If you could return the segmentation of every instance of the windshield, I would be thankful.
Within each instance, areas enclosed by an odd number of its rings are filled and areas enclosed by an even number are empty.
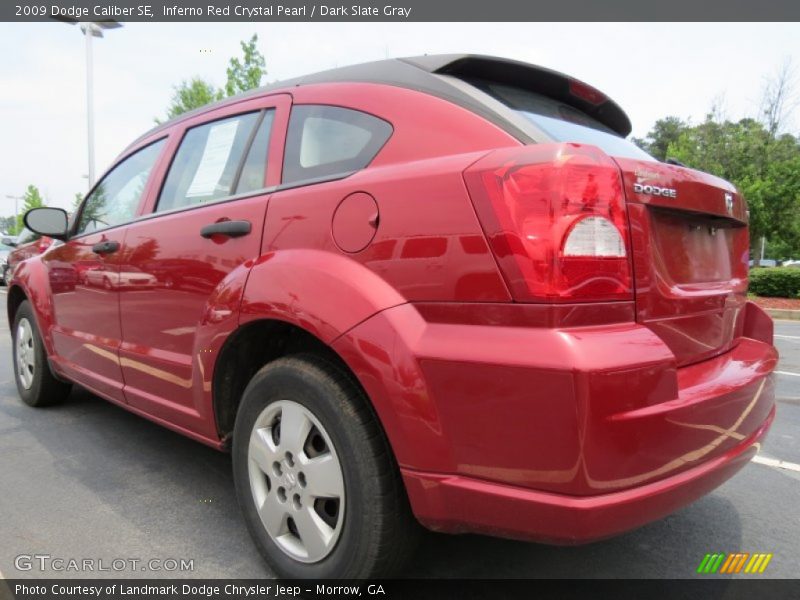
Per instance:
[[[611,156],[653,161],[655,159],[630,141],[620,136],[604,125],[573,107],[545,96],[516,87],[488,82],[472,82],[472,83],[533,123],[554,141],[591,144],[600,148]]]

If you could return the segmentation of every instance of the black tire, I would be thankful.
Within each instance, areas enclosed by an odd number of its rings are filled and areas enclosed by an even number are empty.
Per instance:
[[[280,578],[364,578],[393,576],[400,572],[416,546],[421,529],[411,512],[404,486],[390,447],[365,395],[349,373],[334,363],[314,355],[296,355],[277,360],[262,368],[253,378],[244,392],[236,420],[233,441],[233,467],[237,496],[252,538],[265,560]],[[337,540],[327,556],[316,562],[303,562],[287,554],[272,538],[261,521],[250,484],[248,450],[251,434],[258,417],[270,406],[287,400],[301,405],[317,419],[330,439],[339,459],[344,485],[344,514]]]
[[[28,405],[34,407],[43,407],[59,403],[66,399],[71,389],[71,384],[60,381],[53,375],[50,369],[45,348],[29,301],[25,300],[18,307],[15,317],[12,332],[12,352],[15,380],[20,398]],[[18,363],[17,341],[23,319],[29,324],[31,332],[31,343],[29,351],[34,358],[34,364],[31,384],[27,388],[22,380]]]

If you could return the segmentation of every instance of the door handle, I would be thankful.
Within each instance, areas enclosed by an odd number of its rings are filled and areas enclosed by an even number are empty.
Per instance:
[[[252,228],[250,221],[244,220],[238,220],[234,221],[228,220],[226,221],[220,221],[203,227],[200,232],[201,237],[208,239],[215,235],[221,235],[229,237],[239,237],[244,236],[250,233]]]
[[[109,254],[117,251],[120,246],[119,242],[115,241],[104,241],[94,244],[92,247],[92,251],[97,254]]]

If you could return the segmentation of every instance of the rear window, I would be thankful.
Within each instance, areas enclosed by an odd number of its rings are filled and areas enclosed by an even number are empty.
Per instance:
[[[590,144],[600,148],[611,156],[655,161],[655,159],[637,146],[589,116],[573,107],[534,92],[511,86],[482,81],[483,82],[470,82],[533,123],[554,141]]]

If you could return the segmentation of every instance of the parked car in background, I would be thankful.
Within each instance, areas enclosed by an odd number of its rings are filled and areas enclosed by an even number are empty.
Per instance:
[[[800,260],[788,260],[784,262],[782,266],[787,267],[796,268],[800,268]]]
[[[772,374],[777,362],[771,318],[747,298],[748,215],[744,199],[731,183],[708,174],[656,160],[626,139],[632,127],[624,111],[603,93],[568,76],[529,64],[481,56],[448,54],[349,66],[275,85],[186,113],[147,132],[129,146],[87,196],[72,225],[61,208],[35,208],[24,217],[29,228],[64,242],[19,265],[7,297],[17,388],[23,401],[35,407],[65,399],[72,381],[113,402],[212,447],[231,452],[236,494],[255,544],[280,578],[369,578],[394,574],[413,553],[419,524],[441,532],[470,532],[571,544],[613,536],[669,514],[708,493],[751,461],[776,415]],[[102,272],[118,273],[104,291],[72,281],[103,282]]]
[[[49,248],[53,241],[52,238],[34,232],[25,227],[13,240],[13,250],[9,253],[5,270],[4,269],[6,284],[10,281],[17,265],[24,260],[42,253]]]
[[[761,268],[772,268],[776,267],[781,266],[781,262],[777,260],[773,259],[766,259],[756,260],[752,259],[748,261],[750,267]]]
[[[146,288],[156,286],[157,280],[153,274],[144,272],[138,267],[131,265],[112,265],[110,269],[108,266],[86,270],[84,274],[84,282],[88,285],[92,285],[96,287],[102,287],[108,290],[126,288]]]
[[[8,237],[4,237],[2,242],[0,242],[0,282],[4,285],[8,285],[8,279],[7,275],[8,269],[8,256],[14,249],[13,245],[16,241],[12,238]],[[11,244],[6,243],[6,241],[10,242]]]

